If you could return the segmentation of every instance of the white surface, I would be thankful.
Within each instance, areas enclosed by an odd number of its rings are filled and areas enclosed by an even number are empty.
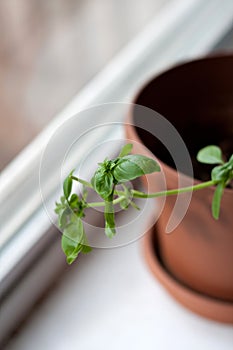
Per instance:
[[[81,255],[74,265],[69,267],[48,297],[41,303],[15,338],[7,348],[9,350],[49,350],[54,348],[58,350],[78,350],[106,350],[151,349],[208,350],[225,350],[232,349],[233,341],[233,327],[207,320],[192,313],[181,306],[169,295],[149,271],[142,254],[141,240],[137,241],[121,248],[107,249],[94,249],[90,255]],[[132,219],[130,227],[136,237],[140,237],[154,208],[154,201],[150,212],[145,213],[140,222]],[[118,227],[125,224],[125,219],[130,220],[132,210],[128,212],[123,212],[117,220]],[[98,234],[103,234],[101,230]]]
[[[93,251],[91,255],[83,256],[77,264],[68,269],[66,275],[55,287],[54,291],[39,307],[22,330],[7,348],[9,350],[41,350],[54,349],[59,350],[70,349],[94,350],[145,349],[149,350],[159,349],[164,350],[168,349],[223,350],[232,349],[233,341],[233,327],[206,320],[186,310],[171,298],[154,278],[148,269],[141,253],[140,240],[123,248]]]

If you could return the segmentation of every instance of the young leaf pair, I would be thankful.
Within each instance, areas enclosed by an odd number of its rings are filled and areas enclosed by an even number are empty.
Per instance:
[[[212,169],[211,178],[216,185],[216,187],[213,198],[212,203],[212,214],[215,219],[219,218],[220,209],[223,192],[225,188],[233,178],[233,154],[228,161],[224,163],[221,150],[218,146],[212,145],[204,148],[198,152],[197,159],[199,162],[207,164],[220,164]]]
[[[142,155],[129,155],[132,149],[132,144],[126,144],[122,149],[118,157],[112,160],[105,159],[104,163],[100,163],[91,181],[92,185],[94,189],[105,202],[105,231],[106,235],[110,238],[114,236],[116,232],[115,228],[114,207],[113,203],[115,186],[117,185],[121,185],[128,181],[131,181],[143,175],[152,173],[160,170],[160,168],[156,161]],[[124,209],[128,209],[126,204]],[[126,201],[126,197],[124,201]]]

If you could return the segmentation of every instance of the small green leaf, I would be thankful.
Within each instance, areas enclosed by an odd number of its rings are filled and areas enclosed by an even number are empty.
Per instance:
[[[118,181],[118,183],[126,182],[137,178],[143,175],[152,173],[160,171],[160,167],[156,161],[150,158],[146,157],[142,155],[129,155],[123,157],[119,159],[113,171],[114,178]]]
[[[84,233],[83,239],[81,244],[82,246],[82,252],[83,254],[87,254],[92,251],[92,249],[88,244],[87,238],[85,234]]]
[[[60,211],[62,211],[64,209],[62,204],[57,202],[54,204],[56,205],[55,210],[54,208],[55,213],[59,215]]]
[[[222,154],[221,150],[218,146],[212,145],[208,146],[207,146],[199,151],[197,155],[197,160],[202,163],[209,164],[223,164]]]
[[[232,165],[230,161],[222,165],[214,167],[212,170],[211,175],[212,180],[219,182],[220,181],[227,183],[232,180],[233,176],[233,163]]]
[[[76,243],[81,243],[83,239],[84,233],[84,229],[83,224],[81,219],[74,215],[73,214],[71,222],[65,229],[63,234],[74,241]]]
[[[62,237],[62,241],[61,246],[62,244],[62,249],[66,256],[66,260],[68,264],[70,264],[74,262],[78,256],[82,249],[82,247],[80,244],[76,244],[74,241],[67,237],[68,236],[63,235]]]
[[[58,215],[58,224],[61,229],[63,229],[67,226],[69,219],[70,212],[71,212],[69,208],[64,208],[66,209],[61,210]]]
[[[71,213],[72,212],[77,216],[81,218],[85,216],[84,211],[84,210],[86,207],[86,202],[82,199],[79,198],[78,195],[74,194],[72,194],[71,199],[69,201],[69,205],[71,209]]]
[[[58,216],[58,226],[63,230],[69,221],[69,216],[71,211],[67,202],[63,200],[64,198],[65,197],[61,197],[61,202],[59,203],[56,202],[56,205],[55,212]]]
[[[132,151],[133,145],[129,143],[130,144],[127,144],[123,146],[119,155],[120,158],[125,156],[127,155]]]
[[[223,179],[225,172],[225,171],[222,165],[218,166],[217,166],[212,169],[211,174],[211,179],[214,181],[220,181],[225,179]]]
[[[77,207],[79,202],[79,198],[78,195],[73,193],[71,196],[70,201],[69,199],[69,204],[71,208],[73,208]]]
[[[80,218],[76,218],[76,221],[68,225],[64,231],[62,238],[62,248],[66,256],[67,262],[69,264],[71,264],[77,257],[80,252],[84,253],[85,254],[89,253],[92,249],[88,244],[86,236],[84,230],[83,224]]]
[[[65,196],[61,196],[60,198],[61,202],[62,205],[66,204],[66,200]]]
[[[112,202],[113,196],[111,195],[105,202],[105,210],[104,214],[105,220],[105,233],[107,237],[111,238],[116,234],[115,223],[114,211],[114,207]]]
[[[220,182],[216,187],[213,198],[212,203],[212,213],[213,217],[217,220],[219,217],[220,210],[221,200],[225,186],[224,182]]]
[[[112,174],[105,171],[103,171],[100,167],[95,173],[91,181],[93,187],[98,194],[104,199],[108,198],[112,192],[113,186],[113,178]]]
[[[83,225],[81,219],[76,217],[76,219],[71,222],[65,229],[63,233],[62,240],[62,248],[67,258],[67,262],[70,264],[76,259],[78,255],[82,250],[82,244],[85,235]]]
[[[73,169],[72,171],[66,178],[63,183],[63,190],[65,198],[68,200],[69,197],[71,193],[72,187],[72,179],[71,177],[74,171]]]

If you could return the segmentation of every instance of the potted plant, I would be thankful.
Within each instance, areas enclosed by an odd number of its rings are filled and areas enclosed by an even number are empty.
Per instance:
[[[143,87],[136,97],[128,118],[126,129],[127,138],[142,144],[148,148],[159,160],[164,172],[168,189],[176,188],[178,174],[170,155],[158,138],[153,136],[160,127],[151,114],[145,115],[138,113],[136,105],[144,106],[160,113],[176,128],[187,146],[191,157],[194,170],[194,184],[200,184],[208,178],[207,174],[210,169],[209,165],[202,165],[196,161],[197,150],[207,144],[218,144],[223,150],[226,158],[231,156],[233,149],[233,115],[232,111],[233,81],[233,55],[223,56],[209,57],[185,63],[174,67],[156,77]],[[194,193],[187,213],[182,221],[170,235],[164,234],[168,220],[176,201],[176,197],[167,197],[164,208],[156,226],[156,238],[154,233],[146,237],[145,245],[146,255],[154,272],[162,278],[164,284],[177,298],[194,310],[211,318],[226,321],[233,322],[233,220],[232,212],[233,202],[232,182],[225,191],[222,200],[222,213],[219,220],[215,221],[209,214],[209,209],[212,197],[221,194],[221,188],[213,186]],[[155,260],[153,265],[150,255],[155,253],[150,250],[156,239],[159,251],[160,260],[167,271],[179,284],[169,279],[169,275],[161,275]],[[185,177],[188,173],[184,166],[179,175]],[[156,189],[155,177],[151,178],[152,186]],[[145,153],[145,147],[137,151]],[[150,134],[144,130],[149,128]]]
[[[119,204],[123,210],[127,210],[130,205],[137,209],[139,209],[134,202],[134,198],[154,198],[164,196],[173,196],[180,193],[189,192],[206,188],[216,185],[216,194],[213,198],[212,212],[215,219],[218,219],[220,208],[221,197],[222,191],[219,192],[219,188],[224,189],[233,178],[233,155],[228,161],[223,162],[220,149],[216,146],[209,146],[205,148],[198,153],[198,157],[200,161],[209,162],[214,160],[221,165],[214,168],[212,172],[212,180],[189,187],[163,191],[161,192],[147,193],[128,188],[125,183],[145,175],[160,171],[160,166],[155,160],[146,156],[137,154],[129,154],[132,149],[132,144],[126,144],[122,149],[118,157],[111,160],[105,159],[103,163],[100,163],[90,182],[88,182],[75,176],[73,170],[65,180],[63,184],[63,195],[57,203],[55,211],[58,216],[58,224],[63,233],[62,238],[62,248],[67,258],[67,262],[70,264],[75,260],[80,252],[87,253],[91,251],[87,241],[82,220],[85,215],[85,209],[104,206],[105,230],[106,235],[111,238],[116,234],[114,212],[114,206]],[[88,202],[88,188],[95,190],[102,200],[98,202]],[[84,187],[81,196],[76,193],[72,193],[73,180],[81,183]]]
[[[233,199],[231,185],[233,177],[232,141],[222,144],[223,153],[218,146],[207,146],[210,142],[220,144],[218,137],[232,136],[230,113],[222,114],[220,123],[219,118],[214,118],[216,111],[215,105],[208,109],[211,99],[220,109],[225,96],[230,105],[229,91],[233,91],[232,83],[225,84],[225,90],[219,89],[220,81],[224,81],[228,70],[225,66],[233,63],[233,58],[225,60],[220,67],[224,72],[219,72],[219,58],[210,58],[205,60],[200,60],[193,63],[194,69],[190,76],[189,67],[193,68],[191,63],[174,68],[171,72],[171,81],[169,81],[169,71],[156,78],[142,89],[136,98],[135,103],[157,110],[172,122],[181,134],[187,144],[193,159],[195,177],[200,162],[204,163],[203,172],[204,179],[195,179],[193,185],[177,189],[177,171],[166,160],[166,151],[160,142],[144,131],[143,127],[139,128],[137,118],[142,118],[142,127],[145,122],[144,116],[136,115],[133,107],[126,128],[127,138],[141,142],[159,158],[159,163],[154,156],[148,158],[149,152],[139,146],[138,150],[140,154],[131,154],[132,144],[125,145],[117,158],[111,160],[105,159],[98,167],[90,182],[77,178],[72,171],[65,180],[63,186],[63,195],[56,205],[56,211],[62,233],[62,248],[66,255],[68,263],[72,263],[80,252],[90,252],[82,221],[86,208],[104,206],[105,232],[111,239],[115,234],[114,206],[119,204],[124,211],[131,205],[135,207],[134,198],[152,198],[166,196],[166,203],[156,226],[146,235],[144,243],[147,259],[153,271],[175,297],[191,309],[203,315],[220,321],[233,323],[233,273],[232,254],[233,250],[232,217],[232,209]],[[176,200],[176,196],[188,192],[193,193],[190,206],[183,220],[170,235],[165,234],[167,221]],[[147,193],[128,188],[126,182],[148,174],[149,181],[155,192]],[[157,191],[156,176],[162,167],[167,183],[167,190]],[[103,201],[97,202],[88,202],[88,188],[94,189]],[[72,193],[72,181],[77,181],[84,186],[82,196]],[[217,74],[218,84],[211,81],[211,85],[206,85],[213,73]],[[198,163],[194,159],[198,146],[205,146],[198,153]],[[198,95],[202,92],[201,105],[198,110]],[[183,119],[189,110],[191,105],[190,118]],[[214,166],[207,180],[205,172],[210,173],[210,167]],[[210,212],[210,201],[212,201],[212,218]],[[207,60],[210,68],[204,67]],[[180,85],[179,90],[176,85],[178,80]],[[199,121],[205,122],[201,128]],[[220,219],[220,202],[222,205]],[[180,176],[188,177],[181,172]],[[180,117],[176,123],[176,115]],[[196,133],[195,125],[199,129]],[[191,140],[194,134],[193,145]],[[185,134],[189,130],[190,134]]]

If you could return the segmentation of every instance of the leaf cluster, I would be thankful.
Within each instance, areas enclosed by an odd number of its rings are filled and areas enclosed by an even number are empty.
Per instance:
[[[122,149],[118,157],[112,160],[105,159],[103,163],[99,163],[99,165],[91,180],[91,183],[94,189],[105,202],[105,233],[110,238],[114,236],[116,232],[115,228],[114,209],[113,201],[114,199],[114,193],[116,185],[122,185],[127,182],[135,179],[143,175],[152,173],[156,171],[160,171],[160,167],[156,161],[142,155],[130,155],[132,148],[132,144],[126,144]],[[131,195],[129,190],[124,185],[124,200],[120,204],[122,209],[127,210],[130,204],[136,207],[132,200],[130,200]]]
[[[216,184],[216,188],[214,194],[212,202],[212,214],[215,219],[219,218],[220,209],[222,196],[224,190],[233,178],[233,154],[227,162],[224,162],[221,149],[217,146],[211,145],[204,148],[198,152],[197,156],[197,160],[202,163],[209,164],[219,164],[213,168],[211,173],[211,177],[212,181]]]
[[[86,192],[84,189],[84,195],[81,199],[76,193],[71,194],[72,188],[72,178],[73,170],[65,180],[63,184],[63,191],[64,195],[60,198],[60,202],[56,202],[55,212],[58,216],[58,224],[63,233],[61,242],[62,248],[66,256],[67,262],[69,265],[75,260],[80,252],[87,253],[91,251],[91,249],[88,245],[87,239],[85,233],[83,224],[82,219],[85,216],[84,211],[87,206],[86,201]]]
[[[199,151],[197,157],[198,161],[208,164],[217,165],[212,169],[211,176],[211,180],[205,183],[192,186],[187,188],[177,189],[148,194],[127,188],[127,182],[138,178],[146,174],[161,171],[157,161],[139,154],[133,155],[129,153],[132,151],[132,144],[127,144],[122,149],[118,157],[110,160],[106,159],[100,163],[91,180],[91,183],[73,176],[73,170],[65,179],[63,185],[63,194],[56,206],[55,211],[58,216],[58,224],[63,233],[62,236],[62,248],[70,265],[75,260],[80,252],[85,253],[89,252],[91,249],[88,244],[82,219],[85,215],[85,211],[86,207],[104,206],[105,229],[105,233],[110,239],[116,234],[114,206],[119,203],[122,210],[127,210],[130,205],[137,209],[139,209],[133,201],[135,197],[148,198],[176,194],[215,185],[216,187],[212,202],[212,214],[216,220],[219,216],[222,195],[225,188],[233,178],[233,154],[229,160],[224,162],[220,148],[212,145],[206,147]],[[87,198],[88,194],[87,187],[93,188],[103,201],[95,203],[88,203]],[[77,181],[83,185],[83,191],[79,197],[76,193],[72,193],[73,181]]]

